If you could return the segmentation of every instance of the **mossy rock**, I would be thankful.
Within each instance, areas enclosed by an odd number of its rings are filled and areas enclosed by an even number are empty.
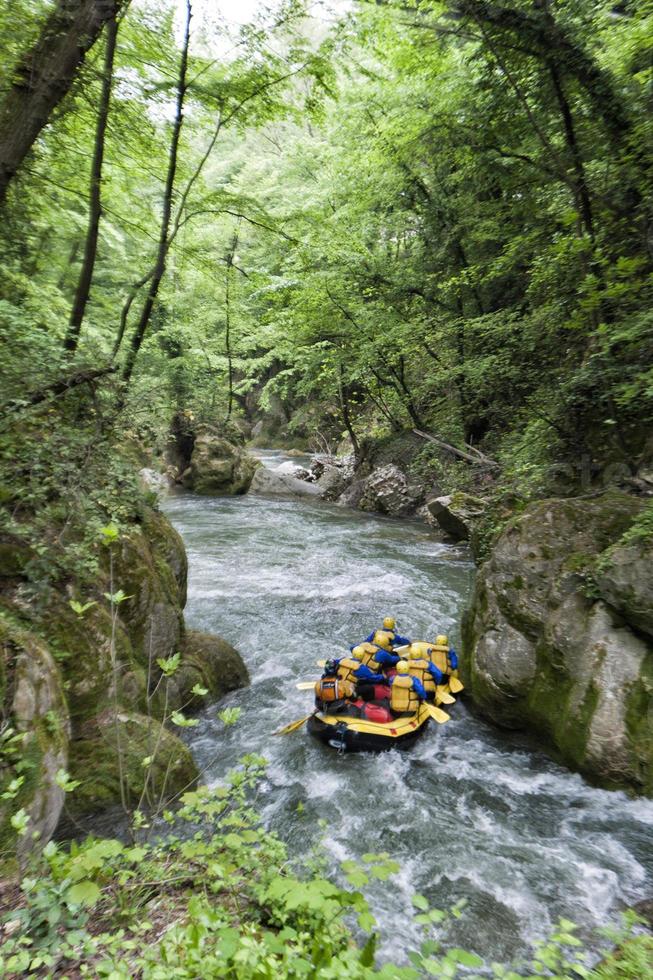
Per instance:
[[[111,647],[113,637],[117,667],[118,688],[117,695],[119,704],[132,710],[144,710],[146,694],[145,668],[136,658],[127,629],[120,619],[113,623],[108,606],[98,603],[79,617],[63,599],[50,606],[42,627],[50,638],[66,682],[74,738],[88,719],[95,716],[114,701]]]
[[[607,787],[627,786],[644,793],[653,793],[653,713],[652,709],[653,647],[636,624],[619,576],[613,575],[614,592],[596,578],[596,568],[607,567],[603,561],[640,513],[644,503],[615,490],[595,497],[539,501],[508,522],[477,577],[472,604],[464,618],[461,671],[477,707],[498,724],[527,729],[541,736],[569,765]],[[642,574],[637,610],[644,611],[650,564]]]
[[[183,632],[182,591],[179,580],[170,561],[170,547],[176,552],[176,539],[168,534],[169,525],[164,517],[156,521],[151,516],[148,520],[150,531],[155,533],[154,548],[144,530],[138,529],[120,540],[113,561],[113,590],[121,589],[130,597],[120,604],[119,615],[129,635],[135,658],[146,667],[149,661],[171,656],[178,650]],[[162,535],[164,527],[166,548],[160,539],[157,546],[156,534]]]
[[[182,484],[200,494],[210,495],[214,494],[235,495],[246,493],[251,484],[254,474],[261,464],[259,460],[245,451],[242,447],[231,442],[215,431],[208,427],[196,434],[190,465],[182,476]]]
[[[225,640],[217,636],[193,630],[186,632],[182,647],[182,659],[180,669],[173,675],[171,688],[175,693],[175,706],[185,706],[191,708],[197,708],[207,701],[221,698],[230,692],[248,685],[250,680],[248,671],[240,654]],[[208,693],[204,696],[194,695],[191,690],[196,683],[207,689]]]
[[[18,774],[12,763],[19,761],[27,764],[20,774],[24,781],[14,799],[0,802],[0,853],[5,857],[24,859],[31,851],[47,842],[55,829],[63,806],[64,794],[56,779],[57,772],[67,767],[70,730],[67,706],[59,670],[47,646],[40,637],[20,627],[3,615],[0,619],[0,660],[5,681],[2,707],[3,715],[17,732],[26,734],[14,758],[4,755],[0,763],[0,779],[2,791]],[[11,814],[22,808],[29,817],[26,835],[17,837],[10,824]]]
[[[150,808],[171,800],[196,783],[198,772],[189,749],[174,733],[164,728],[158,720],[140,714],[108,711],[98,718],[94,736],[79,740],[71,744],[69,768],[72,776],[82,784],[68,797],[68,808],[73,815],[97,812],[124,802],[129,807],[135,807],[143,797],[143,807]],[[152,760],[148,766],[143,766],[143,760],[151,756]]]

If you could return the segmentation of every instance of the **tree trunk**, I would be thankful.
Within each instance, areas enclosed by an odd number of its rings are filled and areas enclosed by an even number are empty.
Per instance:
[[[360,459],[360,445],[354,430],[346,394],[343,382],[343,369],[340,361],[338,364],[338,392],[342,416],[345,427],[349,435],[356,462]]]
[[[187,85],[187,75],[192,5],[190,0],[186,0],[186,16],[184,42],[181,56],[177,88],[176,108],[169,154],[169,159],[164,194],[162,216],[156,260],[146,299],[126,357],[122,373],[123,380],[127,385],[131,378],[136,360],[147,330],[165,271],[167,256],[170,244],[169,233],[180,137],[183,121],[183,111]]]
[[[101,196],[101,186],[105,141],[113,77],[113,71],[118,29],[118,21],[114,15],[108,23],[101,97],[98,115],[93,158],[91,171],[89,220],[85,244],[84,256],[78,281],[67,334],[64,345],[67,350],[72,352],[76,350],[92,282],[96,257],[100,221],[102,213]]]
[[[39,38],[31,49],[23,55],[11,74],[13,81],[0,105],[0,205],[4,202],[9,185],[54,110],[68,92],[76,74],[88,51],[96,41],[105,23],[118,13],[121,0],[57,0],[56,6],[44,25]]]
[[[234,396],[233,389],[233,361],[231,345],[231,320],[230,297],[231,276],[233,265],[238,243],[238,232],[234,232],[230,249],[226,259],[225,307],[225,349],[228,366],[228,405],[226,417],[226,421],[230,420],[232,412]]]

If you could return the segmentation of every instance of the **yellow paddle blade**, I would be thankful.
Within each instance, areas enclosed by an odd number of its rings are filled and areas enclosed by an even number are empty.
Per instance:
[[[449,682],[449,687],[452,693],[458,693],[464,689],[464,686],[460,680],[456,677],[450,675]]]
[[[320,659],[316,661],[316,665],[321,668],[324,668],[326,664],[326,660],[322,659]]]
[[[306,681],[304,682],[300,682],[296,683],[296,689],[301,690],[313,690],[315,687],[315,682],[311,681]]]
[[[297,730],[302,727],[305,723],[311,716],[310,714],[304,717],[285,726],[272,734],[276,736],[277,735],[283,735],[288,734]]]
[[[445,686],[438,686],[436,689],[436,704],[444,703],[447,704],[451,704],[455,703],[455,699],[449,692],[448,688]]]
[[[411,644],[408,644],[394,648],[392,652],[395,654],[398,654],[405,651],[409,649]]]
[[[430,704],[426,703],[426,707],[431,718],[439,724],[443,724],[450,720],[450,715],[445,711]]]

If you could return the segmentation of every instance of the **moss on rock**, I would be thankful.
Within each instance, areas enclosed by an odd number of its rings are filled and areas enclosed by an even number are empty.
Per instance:
[[[72,742],[69,764],[71,775],[82,783],[69,798],[68,808],[74,815],[95,812],[124,802],[130,808],[136,806],[143,797],[143,807],[151,807],[170,800],[196,783],[198,772],[189,749],[174,733],[167,730],[156,719],[134,713],[107,711],[96,720],[96,730],[93,736]],[[152,759],[147,765],[142,764],[144,759]]]
[[[245,451],[242,447],[231,442],[216,430],[208,426],[196,433],[190,464],[181,477],[183,485],[199,494],[219,494],[236,495],[245,493],[249,488],[256,469],[261,465],[259,460]]]
[[[533,730],[550,743],[568,764],[607,786],[630,786],[640,792],[651,792],[653,777],[651,687],[653,648],[637,628],[640,621],[628,614],[627,601],[616,602],[615,592],[623,598],[625,588],[603,589],[594,572],[620,538],[642,510],[643,502],[614,491],[595,497],[543,501],[529,506],[507,525],[479,573],[471,608],[464,618],[461,669],[475,701],[488,716],[500,724]],[[637,586],[644,595],[646,584]],[[638,601],[639,612],[646,603]]]
[[[0,615],[0,659],[5,680],[2,710],[11,727],[24,736],[15,755],[4,753],[0,763],[0,784],[2,791],[19,775],[14,763],[21,761],[20,778],[22,782],[15,797],[6,801],[0,799],[0,840],[2,847],[1,860],[16,854],[20,860],[38,843],[45,844],[56,827],[63,805],[64,794],[56,779],[57,772],[67,766],[70,729],[67,706],[59,670],[47,646],[40,637],[16,624],[5,615]],[[11,813],[23,808],[29,818],[26,835],[16,836],[10,825]]]

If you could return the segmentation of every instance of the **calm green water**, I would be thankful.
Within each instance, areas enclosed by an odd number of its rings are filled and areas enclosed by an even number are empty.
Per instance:
[[[373,517],[325,504],[255,497],[203,498],[188,495],[168,499],[164,509],[185,540],[190,563],[188,626],[221,634],[241,651],[252,675],[252,685],[220,703],[242,707],[241,721],[227,732],[216,718],[216,707],[204,711],[188,739],[208,782],[215,782],[248,751],[261,752],[271,761],[258,801],[267,825],[287,841],[293,854],[307,851],[320,835],[318,820],[327,820],[326,850],[335,873],[341,861],[371,851],[388,851],[403,865],[400,874],[371,898],[381,924],[386,954],[396,957],[419,942],[420,930],[412,922],[409,897],[417,890],[443,909],[464,897],[469,903],[463,917],[449,928],[447,938],[488,958],[504,960],[520,954],[562,914],[588,928],[653,892],[653,803],[594,789],[518,737],[491,728],[457,705],[452,722],[430,730],[412,751],[343,757],[311,740],[304,731],[274,740],[270,734],[283,723],[309,713],[312,695],[295,691],[294,681],[316,677],[315,660],[345,651],[389,614],[396,616],[402,631],[415,638],[428,638],[446,631],[457,641],[461,613],[472,582],[473,570],[464,550],[438,543],[424,524]],[[272,452],[263,456],[271,466],[284,458]]]

